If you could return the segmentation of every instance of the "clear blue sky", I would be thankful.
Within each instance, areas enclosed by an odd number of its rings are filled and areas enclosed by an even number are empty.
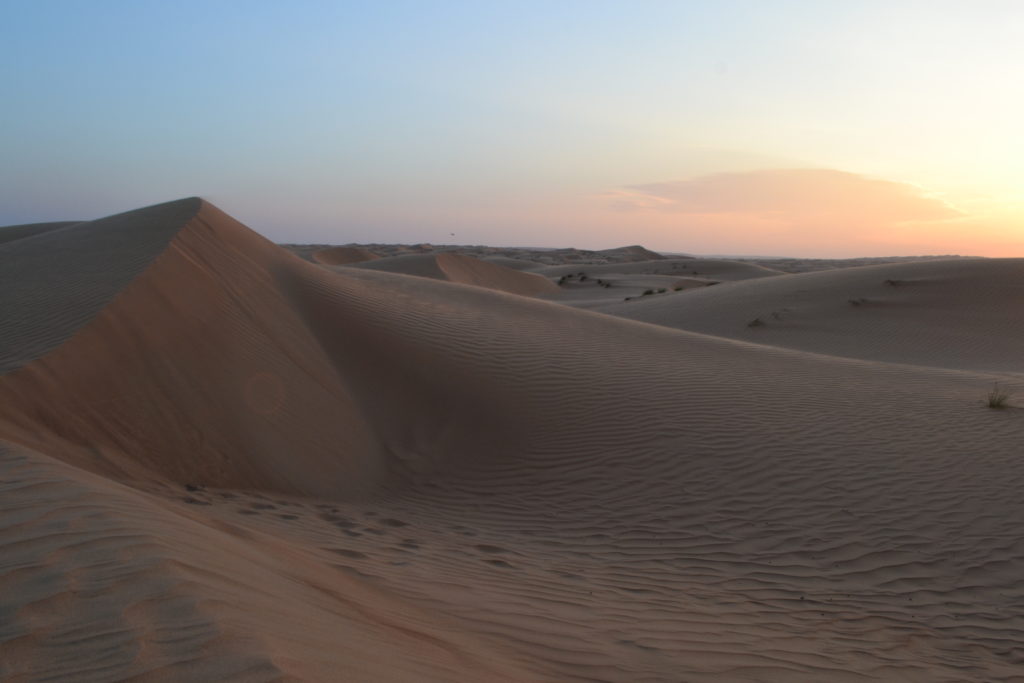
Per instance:
[[[0,224],[97,216],[193,194],[203,195],[262,233],[280,241],[412,241],[602,247],[635,242],[679,251],[824,255],[955,252],[1024,255],[1021,137],[1024,3],[992,0],[972,2],[821,2],[780,0],[701,2],[322,2],[98,0],[0,0]]]

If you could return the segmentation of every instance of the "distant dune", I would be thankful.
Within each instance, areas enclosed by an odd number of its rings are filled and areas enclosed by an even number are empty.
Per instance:
[[[680,276],[692,276],[697,275],[724,280],[740,280],[780,275],[781,272],[750,263],[713,259],[689,258],[676,258],[651,261],[586,265],[566,264],[539,268],[533,271],[553,277],[575,272],[584,272],[591,276],[597,276],[617,274],[650,274]]]
[[[435,254],[415,254],[395,256],[351,265],[362,268],[417,276],[477,286],[527,296],[534,296],[558,291],[550,280],[535,274],[517,271],[499,264],[456,253],[442,252]]]
[[[736,282],[679,296],[648,297],[641,301],[621,302],[599,308],[604,312],[659,325],[759,343],[852,358],[985,371],[1022,372],[1021,350],[1024,346],[1024,319],[1016,312],[1024,308],[1024,259],[958,259],[937,261],[920,261],[798,274],[764,280]]]
[[[311,254],[312,261],[327,265],[345,265],[374,260],[381,257],[376,254],[363,248],[338,246],[316,251]]]
[[[640,245],[631,245],[612,249],[602,250],[598,252],[604,255],[616,257],[620,260],[626,262],[659,260],[665,257]]]
[[[260,237],[207,202],[189,199],[59,228],[1,245],[0,583],[0,680],[433,681],[1020,681],[1024,635],[1024,514],[1020,367],[990,335],[1016,336],[1017,260],[906,264],[795,275],[687,259],[645,260],[623,276],[692,279],[713,274],[720,284],[609,305],[610,316],[536,298],[565,291],[549,270],[540,276],[446,251],[331,267],[304,260]],[[987,408],[984,399],[995,380],[1013,394],[1006,409]],[[571,287],[614,292],[588,280]]]

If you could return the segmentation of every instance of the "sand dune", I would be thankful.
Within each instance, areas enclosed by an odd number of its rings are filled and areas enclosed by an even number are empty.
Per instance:
[[[793,275],[756,281],[736,282],[704,290],[683,292],[684,296],[658,296],[600,307],[603,312],[661,325],[748,341],[847,357],[959,369],[1022,372],[1020,349],[1024,346],[1024,323],[1017,312],[1024,304],[1024,259],[959,259],[891,264]]]
[[[534,268],[533,272],[555,279],[560,284],[558,292],[546,297],[579,308],[615,312],[614,304],[656,294],[676,292],[718,284],[724,281],[753,279],[780,275],[783,273],[753,264],[722,260],[686,258],[666,259],[659,256],[659,260],[623,262],[603,264],[567,264]]]
[[[363,268],[329,269],[301,260],[257,236],[210,205],[186,201],[127,215],[135,227],[120,239],[121,260],[149,263],[69,330],[71,295],[46,294],[61,342],[0,376],[5,477],[1,520],[0,677],[18,680],[188,680],[909,681],[1019,680],[1024,658],[1024,598],[1020,443],[1024,433],[1019,411],[984,408],[984,394],[995,378],[1021,390],[1016,375],[856,360],[677,330],[469,285]],[[802,274],[731,283],[643,302],[643,307],[755,285],[778,286]],[[7,318],[4,356],[22,360],[20,324],[41,330],[38,317]],[[173,230],[158,216],[177,215]]]
[[[603,250],[597,252],[604,255],[613,256],[623,262],[643,262],[664,259],[665,257],[640,245],[627,246]]]
[[[664,259],[653,261],[641,261],[626,263],[590,264],[586,265],[570,264],[542,267],[532,271],[550,277],[559,277],[566,274],[583,272],[592,277],[611,276],[617,274],[640,275],[698,276],[725,281],[741,280],[779,275],[781,272],[751,263],[714,259],[690,258]]]
[[[76,225],[79,221],[66,221],[62,222],[57,222],[39,223],[7,226],[0,228],[0,244],[43,234],[50,231],[57,230],[71,226]]]
[[[313,261],[327,265],[345,265],[374,260],[380,258],[377,254],[365,249],[357,247],[350,247],[338,246],[319,250],[312,253],[311,257]]]
[[[499,264],[452,252],[443,252],[435,254],[411,254],[384,258],[351,265],[362,268],[435,279],[487,288],[527,296],[534,296],[556,292],[558,288],[547,278],[531,273],[517,271]]]
[[[165,248],[183,222],[198,210],[200,203],[198,199],[168,203],[75,225],[73,229],[42,230],[28,238],[0,243],[0,321],[0,374],[7,372],[54,349],[90,320],[135,277],[141,273]]]
[[[516,270],[532,270],[538,267],[537,263],[521,259],[501,256],[488,256],[481,259],[482,260]]]

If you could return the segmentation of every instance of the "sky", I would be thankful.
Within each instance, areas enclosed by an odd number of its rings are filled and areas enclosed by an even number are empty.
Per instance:
[[[275,241],[317,243],[416,243],[603,248],[634,244],[674,253],[829,257],[929,254],[1024,256],[1024,3],[1017,0],[928,1],[680,0],[409,1],[123,0],[0,0],[0,225],[96,217],[198,194]]]

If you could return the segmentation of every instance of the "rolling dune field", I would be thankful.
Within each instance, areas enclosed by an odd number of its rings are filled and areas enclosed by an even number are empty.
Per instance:
[[[635,246],[621,263],[523,268],[449,252],[373,258],[349,249],[301,258],[258,235],[205,201],[192,198],[95,220],[0,232],[0,472],[0,680],[27,681],[923,681],[1024,681],[1024,413],[1019,306],[1024,284],[1024,261],[996,259],[915,262],[789,274],[741,262],[664,258]],[[646,277],[682,282],[679,289],[623,301]],[[1010,395],[1002,409],[986,405],[995,382]],[[557,285],[560,276],[583,270],[589,280]]]

